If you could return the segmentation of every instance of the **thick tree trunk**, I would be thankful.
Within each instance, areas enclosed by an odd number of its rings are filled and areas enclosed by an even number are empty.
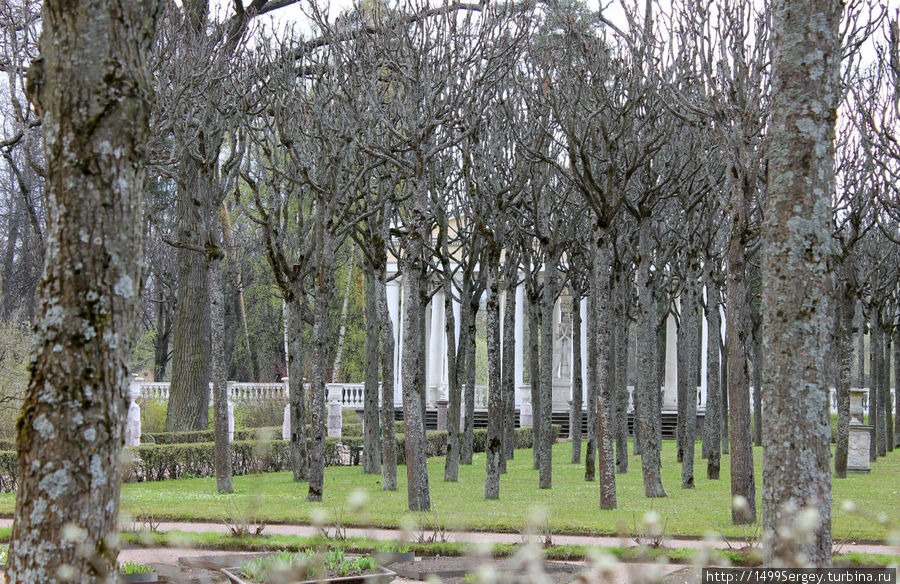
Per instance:
[[[215,458],[216,488],[219,493],[233,493],[232,468],[232,456],[228,430],[228,393],[225,356],[225,306],[223,260],[221,254],[208,258],[210,264],[207,271],[209,278],[211,329],[211,379],[213,387]]]
[[[172,432],[204,430],[208,428],[209,388],[211,358],[209,350],[210,328],[210,308],[206,257],[192,249],[180,248],[176,252],[178,282],[172,357],[172,373],[167,411],[166,430]],[[203,229],[198,209],[205,206],[205,197],[213,187],[207,170],[189,155],[181,161],[179,192],[176,202],[178,240],[199,248],[203,248]]]
[[[523,341],[515,337],[516,290],[514,284],[517,277],[517,265],[514,265],[513,270],[508,274],[505,305],[503,339],[502,385],[504,414],[503,434],[503,446],[504,454],[501,472],[506,473],[506,463],[514,458],[515,446],[515,397],[516,393],[515,380],[515,357],[516,343]]]
[[[650,220],[646,218],[640,222],[640,259],[637,276],[638,300],[638,323],[637,362],[641,364],[638,374],[638,384],[636,390],[636,419],[639,423],[643,485],[646,497],[663,497],[667,495],[661,483],[660,467],[661,435],[659,401],[656,346],[658,341],[657,328],[657,306],[653,286],[650,280],[650,268],[653,245],[652,240],[652,226]]]
[[[88,584],[117,582],[119,470],[128,400],[128,367],[135,338],[141,287],[142,234],[140,217],[151,94],[145,61],[153,39],[158,4],[147,0],[112,4],[94,0],[67,2],[46,0],[43,5],[41,49],[42,64],[33,63],[29,74],[40,82],[29,97],[39,111],[42,104],[48,228],[46,259],[28,388],[18,428],[18,481],[15,515],[8,558],[7,581],[18,584],[77,582]]]
[[[364,398],[364,441],[362,461],[362,470],[364,474],[376,474],[380,473],[381,452],[379,446],[379,435],[380,431],[378,401],[379,355],[379,345],[381,330],[378,307],[378,283],[373,269],[367,269],[365,276],[366,292],[365,311],[366,320]],[[349,291],[345,287],[345,297]],[[350,276],[348,272],[348,282]]]
[[[740,497],[745,504],[732,506],[732,519],[735,524],[753,523],[756,519],[756,507],[751,426],[749,383],[746,352],[749,339],[745,314],[746,293],[745,264],[746,260],[743,238],[746,228],[744,201],[748,196],[744,191],[755,187],[737,185],[732,190],[735,206],[731,238],[728,245],[728,270],[726,282],[726,332],[727,370],[728,412],[730,431],[731,475],[731,491],[732,499]]]
[[[706,316],[708,331],[707,356],[707,403],[704,424],[703,448],[707,461],[707,478],[711,480],[718,480],[720,472],[721,430],[722,406],[721,408],[722,393],[720,385],[720,331],[721,327],[720,316],[720,293],[713,279],[712,266],[706,276],[707,302]]]
[[[582,321],[581,312],[581,294],[573,288],[572,301],[573,360],[572,375],[572,414],[570,420],[570,437],[572,444],[571,463],[580,465],[581,455],[583,404],[582,362],[581,355],[582,342],[581,333]]]
[[[586,442],[585,461],[585,481],[594,481],[596,474],[597,436],[598,428],[597,411],[597,359],[589,358],[587,364],[587,407],[587,427],[588,433]],[[595,317],[589,317],[587,324],[588,355],[597,355],[597,322]],[[588,299],[588,315],[596,314],[599,301],[598,294],[595,286],[590,287]]]
[[[333,267],[334,261],[334,248],[333,235],[328,233],[324,225],[317,226],[319,242],[316,261],[315,288],[309,389],[311,393],[311,416],[309,464],[309,487],[307,501],[321,501],[324,490],[326,411],[326,370],[328,366],[327,353],[330,327],[329,310],[334,293]],[[324,218],[319,217],[318,222],[323,222]]]
[[[288,352],[290,431],[290,446],[291,464],[294,481],[309,481],[309,464],[307,426],[307,394],[303,381],[303,303],[301,298],[295,295],[290,298],[285,302]]]
[[[831,517],[830,429],[828,367],[832,313],[829,307],[830,290],[831,198],[834,191],[834,136],[841,55],[839,37],[842,5],[840,1],[823,2],[776,0],[774,16],[773,106],[768,174],[768,195],[762,234],[762,298],[765,401],[764,405],[763,508],[764,549],[766,566],[829,565],[832,556]],[[805,508],[817,513],[814,525],[803,527],[796,518]],[[810,71],[817,71],[819,82],[810,84]],[[794,528],[788,535],[784,529],[790,525]]]
[[[610,354],[612,317],[613,311],[610,290],[610,269],[611,263],[606,237],[595,234],[596,241],[600,242],[595,249],[595,256],[592,287],[596,289],[599,295],[595,313],[591,315],[596,322],[596,334],[597,334],[595,359],[597,363],[596,377],[597,407],[597,455],[601,509],[613,509],[617,507],[615,472],[615,460],[613,452],[613,444],[614,430],[612,424],[612,390],[610,384],[610,370],[613,365]]]
[[[486,264],[487,276],[486,327],[488,362],[488,425],[487,442],[485,446],[486,468],[484,495],[486,499],[498,499],[500,491],[500,464],[502,445],[502,425],[504,414],[502,405],[501,382],[501,359],[498,267],[500,252],[499,245],[492,243],[496,248],[489,256]]]
[[[683,453],[682,464],[682,488],[694,488],[694,457],[696,441],[697,399],[697,369],[699,362],[700,329],[698,320],[699,296],[697,285],[698,269],[690,263],[687,270],[687,281],[683,289],[681,300],[681,314],[678,341],[678,380],[680,391],[685,397],[684,411],[685,421],[682,427],[682,449]],[[689,259],[693,263],[697,259]]]
[[[382,440],[382,490],[391,491],[397,490],[397,457],[394,418],[394,382],[395,370],[394,363],[395,345],[393,333],[393,327],[387,301],[385,264],[381,262],[377,270],[378,282],[377,288],[378,294],[378,308],[381,338],[382,391],[381,418]]]
[[[540,406],[534,417],[534,425],[538,430],[535,436],[535,446],[538,453],[539,488],[544,489],[552,488],[552,435],[551,424],[552,402],[554,334],[553,327],[553,313],[556,296],[555,292],[557,273],[556,259],[548,258],[544,265],[544,281],[541,302],[541,361],[540,366],[541,376],[540,389],[538,397]]]

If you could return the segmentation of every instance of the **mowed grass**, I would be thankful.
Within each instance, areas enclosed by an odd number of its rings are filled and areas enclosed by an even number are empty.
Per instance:
[[[553,447],[553,489],[538,489],[538,472],[532,469],[532,451],[520,449],[501,480],[500,500],[487,501],[483,497],[485,454],[475,454],[473,466],[460,466],[460,481],[450,484],[443,480],[444,458],[428,459],[433,512],[426,519],[457,529],[520,531],[538,507],[547,510],[551,529],[554,533],[628,534],[650,509],[659,514],[668,535],[701,536],[714,533],[728,537],[754,537],[759,534],[756,526],[732,526],[729,456],[722,457],[721,480],[706,480],[706,461],[700,458],[700,443],[696,444],[695,489],[681,489],[681,465],[675,462],[675,441],[664,441],[662,456],[663,482],[669,497],[648,500],[643,494],[639,456],[630,456],[628,474],[616,475],[618,508],[614,510],[599,510],[599,484],[584,482],[584,465],[570,464],[571,442],[562,442]],[[207,520],[218,522],[235,515],[248,514],[271,522],[309,522],[324,509],[332,520],[340,519],[345,525],[401,526],[403,522],[424,520],[407,511],[406,467],[398,466],[399,489],[394,492],[381,491],[380,475],[364,475],[359,467],[327,467],[323,503],[306,502],[307,484],[294,482],[289,471],[234,477],[235,494],[217,495],[214,478],[207,478],[125,484],[122,488],[121,510],[133,516],[146,513],[175,520]],[[874,463],[872,473],[833,481],[833,535],[837,539],[883,540],[900,527],[900,452],[894,452]],[[358,490],[369,495],[364,516],[349,512],[348,497]],[[762,450],[755,448],[757,507],[760,511]],[[14,510],[14,493],[0,494],[0,513],[11,514]],[[841,506],[846,499],[854,502],[861,512],[847,512]]]

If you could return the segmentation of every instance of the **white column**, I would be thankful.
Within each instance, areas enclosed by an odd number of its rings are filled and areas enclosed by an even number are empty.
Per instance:
[[[518,390],[524,383],[524,310],[525,294],[524,285],[521,284],[516,287],[516,301],[514,321],[515,336],[516,340],[514,355],[514,385],[516,389],[516,404],[521,405],[521,396]]]
[[[588,342],[587,332],[588,328],[588,318],[592,318],[588,313],[588,302],[587,298],[582,298],[580,302],[580,311],[582,316],[581,321],[581,329],[578,333],[581,338],[581,360],[582,394],[582,403],[586,404],[586,390],[588,377],[587,374],[587,366],[588,354],[587,350]]]
[[[400,317],[399,313],[400,305],[400,282],[397,280],[392,280],[386,284],[386,291],[388,310],[391,321],[395,347],[394,354],[394,390],[396,395],[401,392],[400,377],[400,352],[401,348],[400,341]]]
[[[707,320],[704,312],[701,321],[701,344],[700,367],[701,371],[700,378],[700,405],[705,408],[707,397],[707,385],[708,365],[707,354],[709,342],[709,333]],[[705,287],[703,292],[705,296]]]
[[[677,406],[677,326],[674,315],[669,314],[666,320],[666,344],[665,369],[662,410],[674,410]]]
[[[431,403],[437,400],[444,374],[442,370],[446,359],[444,325],[444,291],[438,291],[434,295],[430,304],[431,310],[430,326],[428,331],[429,353],[427,357],[426,387],[428,388],[427,401]]]

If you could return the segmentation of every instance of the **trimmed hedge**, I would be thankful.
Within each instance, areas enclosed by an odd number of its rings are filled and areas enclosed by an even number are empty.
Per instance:
[[[363,425],[360,423],[344,423],[342,426],[342,437],[363,437]],[[395,434],[403,434],[405,429],[403,421],[395,421],[394,424],[395,429],[394,430]]]
[[[143,445],[138,447],[127,447],[122,477],[123,481],[128,482],[215,476],[215,446],[212,442]],[[290,455],[289,442],[282,440],[261,441],[257,440],[237,440],[231,443],[233,462],[234,475],[290,470]],[[325,463],[329,466],[359,463],[359,452],[363,445],[362,437],[326,438],[325,453]],[[17,475],[17,454],[14,450],[0,451],[0,491],[15,491]],[[426,457],[444,456],[447,452],[448,432],[426,432]],[[531,448],[533,444],[533,433],[531,428],[520,428],[515,431],[515,449]],[[473,439],[473,451],[483,453],[487,439],[487,429],[475,429]],[[398,464],[405,464],[405,435],[399,432],[396,436]],[[560,435],[560,425],[553,425],[554,442]],[[240,436],[236,430],[235,437]]]
[[[214,442],[214,430],[204,430],[202,431],[148,433],[143,433],[142,436],[152,436],[156,445],[180,444],[189,443],[209,443]],[[262,428],[236,429],[234,433],[234,441],[254,441],[259,440],[261,436],[269,435],[272,439],[281,437],[282,427],[267,427]]]

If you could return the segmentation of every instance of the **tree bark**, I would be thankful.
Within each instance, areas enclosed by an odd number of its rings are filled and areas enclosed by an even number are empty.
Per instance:
[[[596,473],[597,437],[598,430],[597,407],[597,360],[589,357],[587,365],[587,427],[588,433],[586,442],[585,461],[585,481],[594,481]],[[596,318],[590,317],[587,323],[588,354],[594,356],[597,352],[597,323]],[[588,305],[588,315],[596,314],[599,301],[599,295],[594,285],[589,288]]]
[[[894,436],[890,390],[891,353],[892,341],[892,332],[890,326],[886,324],[884,334],[884,354],[882,364],[882,390],[884,421],[884,432],[885,436],[884,440],[886,452],[893,452]]]
[[[466,369],[466,359],[468,355],[468,302],[460,302],[460,316],[459,339],[456,338],[455,325],[455,316],[452,309],[452,295],[449,289],[446,293],[446,335],[447,339],[449,372],[448,377],[448,439],[447,454],[445,458],[444,480],[448,482],[456,482],[458,478],[458,469],[460,460],[461,448],[460,424],[462,393],[461,375]],[[464,282],[462,297],[466,296],[467,286]]]
[[[541,427],[539,420],[541,413],[541,390],[542,376],[540,355],[541,351],[540,339],[541,321],[542,320],[539,294],[537,290],[529,290],[528,297],[529,332],[530,389],[532,405],[533,421],[533,470],[539,470],[540,436]]]
[[[639,421],[642,473],[645,497],[663,497],[667,496],[661,482],[660,467],[661,435],[659,403],[659,389],[657,369],[657,305],[653,286],[650,280],[650,269],[652,249],[652,226],[648,217],[640,221],[639,232],[640,260],[638,266],[637,286],[638,290],[638,331],[637,360],[641,366],[638,372],[638,386],[636,392],[636,417]]]
[[[209,388],[211,357],[209,350],[210,328],[210,306],[206,257],[193,249],[181,247],[176,250],[178,282],[172,357],[172,373],[167,411],[166,430],[172,432],[205,430],[208,426]],[[176,202],[177,226],[177,240],[202,249],[205,244],[199,208],[206,206],[205,198],[214,185],[208,169],[188,155],[181,162],[178,198]]]
[[[232,455],[228,432],[228,388],[227,383],[224,340],[225,330],[225,304],[223,262],[223,256],[217,247],[218,254],[211,254],[208,259],[209,265],[207,271],[209,279],[211,328],[211,379],[213,388],[216,488],[219,493],[233,493],[232,468]]]
[[[681,314],[678,341],[678,382],[681,387],[679,394],[685,397],[684,411],[685,420],[682,426],[682,488],[694,488],[694,457],[696,441],[697,399],[697,367],[700,361],[699,356],[700,333],[698,315],[699,302],[697,285],[698,269],[693,263],[697,260],[693,258],[688,260],[686,282],[682,289],[681,304]]]
[[[379,419],[378,396],[379,358],[379,344],[381,333],[381,326],[378,307],[378,283],[374,273],[369,271],[365,274],[366,294],[365,312],[366,318],[364,398],[364,439],[362,467],[363,474],[378,474],[382,471],[380,467],[381,455],[379,444]],[[349,295],[349,288],[345,288],[345,296]],[[348,282],[350,276],[348,272]]]
[[[486,462],[485,489],[485,499],[498,499],[500,491],[500,462],[502,446],[502,423],[504,415],[502,404],[501,381],[501,360],[498,268],[500,252],[499,245],[495,242],[490,244],[495,249],[489,251],[486,263],[487,279],[486,323],[488,362],[488,425],[487,442],[485,446]]]
[[[616,450],[616,473],[628,473],[628,405],[629,397],[627,383],[628,360],[630,332],[630,322],[628,312],[631,299],[631,280],[622,279],[618,285],[617,321],[615,325],[617,328],[615,353],[616,357],[615,394],[615,424]]]
[[[597,337],[595,359],[597,363],[596,377],[597,407],[597,456],[600,493],[600,509],[613,509],[617,507],[615,470],[615,458],[613,452],[613,444],[614,430],[612,424],[612,390],[610,386],[610,370],[613,365],[610,352],[611,338],[610,331],[613,324],[611,316],[613,312],[610,290],[610,270],[611,262],[606,238],[595,234],[598,243],[595,253],[593,284],[599,294],[596,312],[591,316],[597,322],[596,331]]]
[[[507,280],[503,336],[502,377],[504,417],[503,430],[504,430],[503,443],[504,456],[501,472],[506,472],[506,463],[514,458],[515,446],[515,397],[516,393],[515,380],[515,349],[517,340],[515,336],[515,315],[517,302],[515,284],[518,268],[517,263],[508,275]]]
[[[145,152],[148,137],[151,95],[146,59],[153,39],[158,3],[140,0],[112,4],[95,0],[64,2],[46,0],[43,5],[41,49],[42,62],[34,62],[29,75],[40,81],[29,97],[43,117],[48,232],[46,258],[28,387],[18,429],[18,485],[6,580],[15,584],[58,583],[75,579],[86,584],[117,582],[119,471],[128,401],[128,367],[135,338],[140,297],[142,244],[141,218]]]
[[[582,345],[581,332],[582,323],[581,310],[581,294],[573,288],[572,293],[572,320],[573,342],[572,346],[573,356],[572,379],[572,414],[570,420],[570,437],[572,445],[571,463],[580,465],[581,459],[583,393],[581,349]]]
[[[285,302],[288,352],[288,358],[290,429],[290,444],[291,464],[294,481],[309,481],[309,463],[307,427],[307,394],[303,381],[303,313],[302,300],[295,294]]]
[[[900,448],[900,326],[895,326],[893,333],[893,357],[894,379],[894,386],[895,390],[894,403],[895,410],[894,417],[894,441],[893,443],[895,448]]]
[[[544,281],[540,308],[541,312],[541,362],[540,366],[541,376],[540,390],[538,396],[540,407],[534,418],[534,427],[540,429],[535,437],[538,456],[539,488],[544,489],[552,488],[552,431],[551,427],[552,401],[554,336],[553,325],[553,313],[556,296],[555,292],[557,273],[557,267],[554,259],[548,258],[544,265]]]
[[[476,371],[476,335],[477,331],[476,320],[479,301],[478,295],[474,295],[470,298],[467,325],[467,342],[465,346],[466,354],[465,364],[466,378],[464,397],[465,401],[465,414],[462,446],[460,450],[460,460],[462,464],[468,465],[472,464],[474,442],[474,418]]]
[[[394,381],[395,369],[394,365],[395,345],[393,333],[393,325],[387,303],[385,263],[380,263],[377,272],[378,311],[379,313],[381,340],[382,390],[381,418],[382,440],[382,490],[391,491],[397,490],[397,457],[394,418]]]
[[[869,423],[872,427],[873,434],[870,443],[870,460],[875,461],[879,455],[878,440],[881,423],[881,403],[879,387],[880,383],[879,358],[881,351],[881,328],[877,321],[877,309],[873,309],[869,324],[870,341],[869,360],[870,364],[869,385]]]
[[[722,391],[720,385],[720,339],[721,335],[720,308],[720,293],[714,280],[712,265],[709,261],[709,270],[706,275],[707,301],[706,315],[708,331],[707,356],[707,403],[704,424],[703,450],[705,451],[707,460],[707,478],[711,480],[718,480],[720,472],[721,443]]]
[[[831,514],[830,431],[828,365],[832,313],[829,308],[830,287],[831,199],[835,187],[833,138],[839,94],[841,2],[776,0],[774,12],[773,106],[768,174],[768,195],[762,234],[763,263],[762,298],[765,401],[764,405],[763,508],[764,550],[766,566],[829,565],[832,559]],[[815,526],[803,528],[795,515],[807,509],[816,514]],[[783,529],[792,526],[792,534]]]

